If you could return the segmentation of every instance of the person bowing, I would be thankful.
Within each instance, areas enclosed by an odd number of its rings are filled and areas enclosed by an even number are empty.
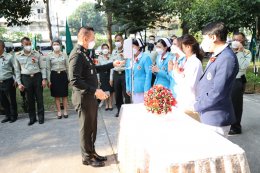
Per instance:
[[[126,81],[126,89],[127,93],[130,97],[133,92],[132,98],[132,102],[135,103],[143,103],[144,101],[144,92],[148,91],[151,88],[152,72],[150,69],[152,62],[150,56],[144,52],[145,45],[144,44],[141,40],[142,39],[134,39],[133,42],[133,48],[134,60],[135,61],[131,62],[131,59],[127,59],[126,66],[126,71],[125,75]],[[133,86],[132,84],[133,81]]]

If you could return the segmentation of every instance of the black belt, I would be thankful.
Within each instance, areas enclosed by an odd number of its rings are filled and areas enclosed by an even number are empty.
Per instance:
[[[67,72],[65,70],[61,71],[50,71],[58,74],[65,73]]]
[[[120,74],[125,74],[125,71],[115,71],[114,70],[115,74],[122,75]]]
[[[4,83],[10,80],[15,80],[12,78],[8,78],[10,79],[0,80],[0,83]]]
[[[30,74],[21,74],[26,77],[31,77],[32,78],[41,73],[39,71],[38,73]]]

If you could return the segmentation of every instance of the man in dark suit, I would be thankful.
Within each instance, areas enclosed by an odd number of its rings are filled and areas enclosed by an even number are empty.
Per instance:
[[[98,84],[97,73],[100,71],[106,71],[113,68],[115,66],[120,66],[122,62],[120,61],[115,61],[106,65],[100,66],[95,66],[93,59],[88,50],[93,48],[95,44],[95,37],[93,28],[89,27],[83,27],[79,29],[78,38],[78,44],[74,48],[70,55],[69,62],[69,76],[72,87],[73,85],[72,96],[72,102],[78,112],[80,125],[80,138],[82,158],[82,163],[85,165],[90,165],[94,167],[101,167],[105,165],[104,161],[108,158],[100,156],[96,153],[94,143],[95,143],[97,131],[97,110],[98,108],[97,99],[104,100],[108,97],[105,92],[98,88]]]
[[[219,22],[217,23],[211,23],[206,26],[202,31],[203,37],[203,41],[201,45],[202,49],[206,52],[211,52],[213,54],[209,61],[204,73],[200,79],[197,88],[197,101],[194,106],[195,110],[200,113],[201,122],[205,124],[209,128],[226,137],[230,129],[230,125],[235,122],[234,112],[231,97],[232,86],[235,80],[236,76],[238,72],[238,62],[236,56],[230,47],[226,44],[226,40],[228,32],[223,22]]]

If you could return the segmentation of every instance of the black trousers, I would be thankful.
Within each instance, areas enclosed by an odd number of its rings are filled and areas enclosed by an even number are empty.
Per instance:
[[[231,129],[234,130],[241,130],[241,122],[243,110],[243,95],[245,87],[245,82],[244,84],[240,78],[235,80],[232,90],[232,101],[235,114],[236,120],[236,122],[235,123],[231,125]]]
[[[24,85],[25,89],[25,95],[28,102],[28,110],[30,121],[35,121],[36,119],[36,115],[35,100],[37,104],[37,112],[39,120],[40,121],[44,121],[44,111],[43,96],[42,77],[41,73],[37,73],[33,75],[35,76],[26,75],[22,75],[21,80],[22,78],[22,84]]]
[[[77,112],[79,117],[80,131],[80,142],[82,158],[84,160],[90,159],[95,152],[95,144],[97,132],[97,119],[98,103],[94,95],[95,94],[83,94],[82,95],[80,91],[74,91],[72,96],[75,101],[73,101]]]
[[[13,78],[10,78],[0,83],[0,102],[2,105],[3,106],[6,117],[10,119],[17,119],[17,110],[16,93],[16,87],[14,86],[14,82]]]
[[[20,94],[22,98],[22,107],[25,113],[28,113],[28,102],[26,98],[25,91],[20,91]]]
[[[120,75],[117,71],[114,71],[113,76],[115,95],[116,101],[116,105],[119,113],[122,104],[127,104],[131,103],[131,102],[130,95],[129,97],[126,93],[126,85],[125,78],[125,74],[123,71]],[[123,97],[125,98],[125,102],[124,103]]]
[[[156,76],[153,72],[152,75],[151,86],[153,86],[156,78]]]

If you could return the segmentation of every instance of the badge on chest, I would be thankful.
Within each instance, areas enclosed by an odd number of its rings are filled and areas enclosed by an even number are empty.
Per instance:
[[[212,79],[212,75],[209,71],[207,74],[207,80],[211,80]]]

